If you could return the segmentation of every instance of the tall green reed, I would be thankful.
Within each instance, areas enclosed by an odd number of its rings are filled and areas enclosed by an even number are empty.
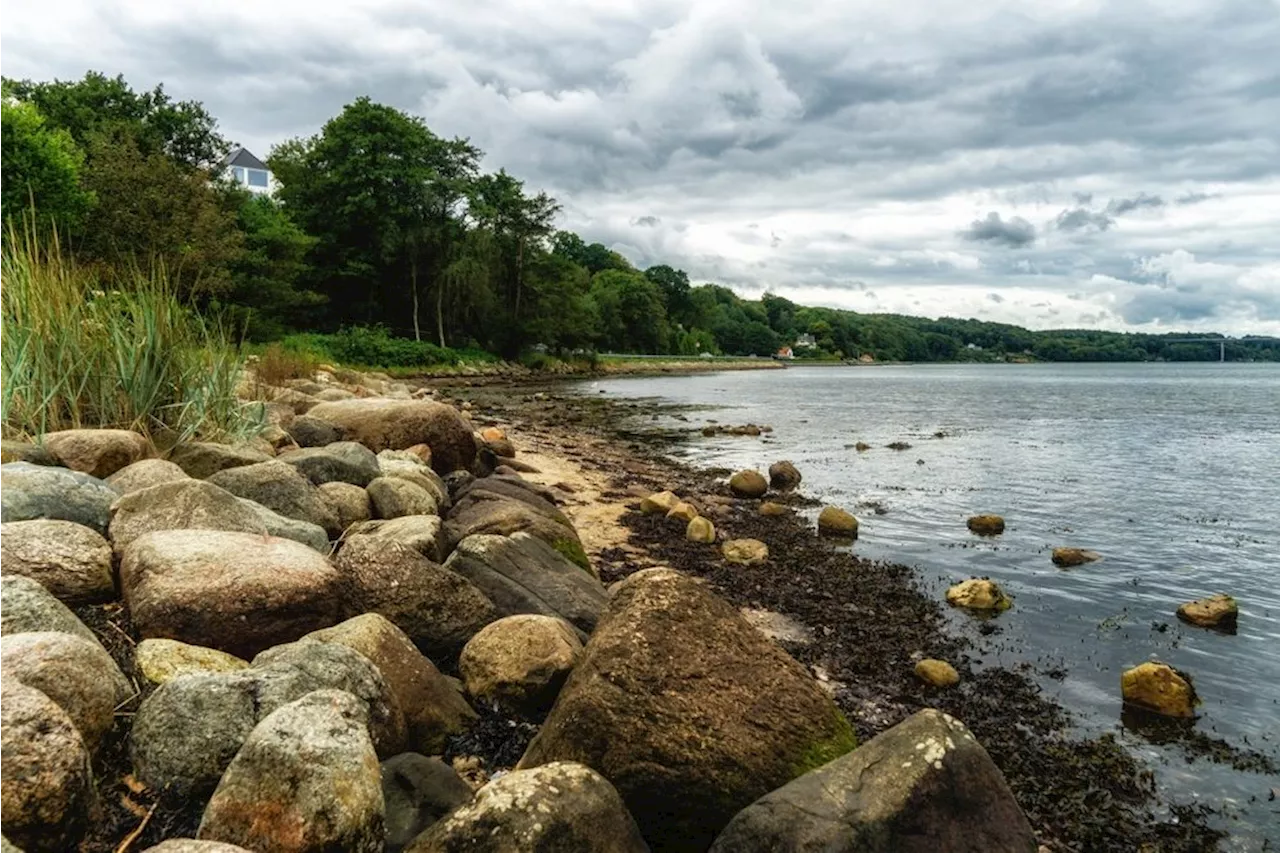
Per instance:
[[[126,428],[151,434],[164,432],[179,440],[196,435],[211,438],[236,437],[255,428],[235,394],[243,364],[216,318],[203,317],[178,298],[161,266],[114,270],[107,285],[100,271],[77,265],[60,244],[56,234],[8,226],[0,250],[0,296],[3,324],[0,334],[0,415],[6,435],[31,437],[59,429],[87,427]]]

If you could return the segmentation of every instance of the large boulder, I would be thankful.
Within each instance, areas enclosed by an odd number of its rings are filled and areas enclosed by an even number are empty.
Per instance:
[[[802,475],[792,462],[784,460],[771,464],[769,468],[770,487],[777,491],[785,492],[797,489],[802,480]]]
[[[109,654],[97,643],[66,633],[52,631],[6,635],[0,639],[0,666],[6,678],[12,678],[45,694],[67,713],[80,733],[86,747],[91,752],[95,750],[102,737],[113,725],[115,708],[133,696],[134,690]]]
[[[245,506],[253,512],[265,529],[266,535],[294,540],[323,554],[328,554],[330,549],[328,534],[323,527],[306,521],[282,515],[256,502],[243,498],[238,498]]]
[[[116,552],[121,553],[136,539],[150,532],[187,529],[230,531],[266,535],[267,528],[259,514],[246,502],[215,484],[194,479],[187,479],[160,484],[133,492],[118,499],[113,506],[109,534]]]
[[[660,514],[665,516],[681,502],[678,497],[673,491],[663,491],[651,494],[641,500],[640,511],[646,515]]]
[[[185,675],[233,672],[248,668],[249,664],[242,659],[218,650],[161,638],[142,640],[136,647],[134,653],[135,670],[139,678],[149,684],[158,686]]]
[[[378,761],[365,724],[365,709],[356,699],[341,690],[315,691],[273,712],[254,729],[221,779],[204,812],[197,837],[240,845],[248,849],[313,853],[344,850],[353,853],[382,853],[384,846],[384,807]]]
[[[372,519],[372,505],[367,493],[362,487],[342,482],[328,482],[317,487],[321,498],[337,518],[339,527],[344,531],[355,524]]]
[[[1147,662],[1122,673],[1121,682],[1123,700],[1127,705],[1163,716],[1178,718],[1191,718],[1195,716],[1195,708],[1200,701],[1189,677],[1165,663]]]
[[[419,652],[407,635],[384,617],[375,613],[366,613],[329,628],[307,634],[302,640],[343,645],[364,656],[378,668],[396,702],[404,712],[409,750],[434,754],[443,751],[446,738],[465,729],[476,717],[476,713],[467,703],[451,679],[440,673],[433,663]]]
[[[381,614],[406,633],[427,656],[437,660],[451,660],[475,633],[500,615],[488,597],[465,578],[432,562],[404,545],[369,536],[349,536],[334,560],[341,578],[342,597],[352,612],[371,612]]]
[[[320,447],[346,439],[345,431],[335,424],[308,414],[295,417],[286,428],[287,432],[301,448]]]
[[[492,601],[499,615],[538,614],[562,618],[575,627],[584,639],[593,631],[606,602],[607,594],[601,582],[542,540],[527,533],[516,533],[510,536],[472,535],[462,540],[445,563],[445,567],[470,581]]]
[[[375,451],[404,449],[423,443],[430,447],[433,467],[442,475],[458,469],[470,468],[476,453],[475,441],[470,427],[452,407],[435,401],[373,398],[320,403],[309,412],[313,416],[327,420],[343,428],[349,436]]]
[[[54,701],[40,691],[6,676],[0,682],[0,821],[6,838],[30,853],[58,853],[75,850],[86,829],[93,792],[89,755],[74,722]]]
[[[382,519],[391,519],[407,516],[436,515],[439,510],[438,502],[432,493],[422,486],[404,478],[398,477],[377,477],[366,488],[376,517]]]
[[[576,531],[568,518],[551,502],[538,493],[497,477],[479,479],[459,489],[454,496],[454,505],[445,518],[445,528],[451,548],[470,536],[481,534],[508,536],[518,532],[526,532],[542,540],[576,564],[589,571],[591,567]]]
[[[714,525],[709,519],[702,517],[694,517],[686,527],[685,537],[688,541],[706,544],[713,544],[716,540],[716,530]]]
[[[150,441],[138,433],[126,430],[110,429],[72,429],[45,434],[41,442],[60,464],[72,470],[82,472],[98,478],[105,478],[131,464],[154,455],[155,451]]]
[[[247,448],[207,442],[183,442],[174,446],[167,455],[168,460],[176,464],[191,477],[198,479],[204,479],[219,471],[232,468],[271,460],[270,454]]]
[[[6,439],[1,439],[0,444],[0,463],[25,462],[37,465],[52,466],[57,466],[58,462],[48,450],[41,445],[29,442]]]
[[[382,791],[386,808],[387,853],[398,853],[424,830],[445,815],[470,801],[473,795],[471,787],[448,765],[439,759],[410,752],[385,760],[381,766]]]
[[[0,580],[0,635],[50,631],[64,632],[96,643],[100,642],[90,629],[64,604],[55,597],[39,582],[20,575],[1,575]]]
[[[575,761],[596,769],[616,786],[650,844],[659,849],[705,850],[719,830],[746,804],[855,747],[855,737],[848,722],[807,670],[752,626],[735,608],[709,591],[703,583],[668,569],[648,569],[632,575],[614,588],[607,610],[546,721],[518,765],[521,770],[555,761]]]
[[[331,482],[342,482],[362,487],[366,486],[381,473],[376,456],[367,448],[352,442],[340,441],[318,448],[302,448],[281,453],[277,459],[296,468],[317,486]]]
[[[427,490],[435,498],[440,510],[447,510],[451,504],[449,492],[443,478],[415,453],[409,450],[383,450],[377,456],[382,476],[406,479]]]
[[[223,470],[210,476],[208,481],[239,497],[251,500],[285,517],[303,521],[323,528],[330,537],[335,538],[343,532],[337,516],[315,486],[295,466],[276,460]]]
[[[527,715],[544,714],[551,706],[572,669],[582,657],[583,647],[572,626],[561,619],[549,616],[526,614],[506,617],[490,624],[475,635],[464,647],[459,660],[459,670],[468,694],[480,700],[494,703]]]
[[[107,478],[106,482],[112,486],[122,495],[160,484],[191,478],[181,467],[170,461],[156,458],[148,458],[133,463],[119,470]]]
[[[1038,849],[1034,834],[1003,776],[988,754],[961,722],[939,711],[926,708],[849,753],[764,796],[737,814],[711,847],[712,853],[768,853],[781,850],[818,850],[842,853],[1031,853]]]
[[[634,821],[615,788],[599,774],[579,763],[555,762],[538,767],[509,773],[479,789],[473,801],[462,806],[428,828],[405,849],[410,853],[508,853],[512,851],[538,851],[542,853],[647,853],[648,849]]]
[[[58,519],[78,523],[105,534],[111,517],[111,506],[120,494],[106,482],[86,474],[59,467],[40,466],[22,462],[0,465],[0,521],[7,522],[41,519]]]
[[[410,548],[433,562],[442,562],[445,557],[445,542],[441,519],[434,515],[406,515],[397,518],[365,521],[353,525],[348,532],[349,536],[361,535],[398,543]]]
[[[61,600],[74,603],[89,603],[112,599],[115,593],[112,571],[112,552],[110,544],[95,530],[73,522],[58,520],[31,520],[0,524],[0,573],[26,576],[38,581]]]
[[[1238,623],[1238,605],[1233,597],[1223,594],[1219,594],[1187,603],[1178,607],[1176,613],[1181,620],[1201,627],[1214,628],[1225,632],[1234,633]]]
[[[338,573],[320,553],[290,540],[244,533],[203,530],[164,530],[140,536],[125,551],[120,570],[122,589],[134,622],[142,636],[169,638],[226,651],[247,659],[265,648],[297,639],[305,633],[340,622],[343,610]]]
[[[267,649],[253,659],[251,667],[266,674],[265,687],[259,694],[259,705],[284,704],[312,690],[339,689],[357,697],[366,707],[366,721],[375,747],[380,755],[389,756],[403,752],[407,746],[405,716],[398,697],[375,662],[349,645],[305,639]],[[277,673],[281,678],[270,678]]]
[[[820,535],[834,538],[857,539],[859,526],[858,520],[852,514],[841,508],[832,506],[827,506],[822,509],[818,517],[817,528]]]

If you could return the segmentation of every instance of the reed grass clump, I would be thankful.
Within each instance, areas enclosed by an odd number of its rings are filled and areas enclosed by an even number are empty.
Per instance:
[[[57,235],[8,227],[0,251],[0,297],[4,327],[0,336],[0,400],[4,433],[11,437],[34,437],[50,431],[72,428],[125,428],[149,434],[163,431],[185,437],[227,438],[245,434],[255,428],[235,395],[243,364],[217,320],[201,316],[178,296],[161,266],[115,270],[108,280],[100,271],[78,265],[61,247]]]

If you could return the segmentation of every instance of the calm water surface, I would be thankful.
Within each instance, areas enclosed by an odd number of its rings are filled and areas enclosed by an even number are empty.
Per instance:
[[[1101,365],[812,367],[680,377],[632,378],[583,383],[580,391],[695,406],[687,423],[666,417],[657,425],[699,428],[707,422],[770,424],[776,432],[761,439],[696,435],[672,453],[702,466],[759,467],[787,457],[801,469],[805,494],[853,509],[861,522],[858,554],[917,565],[924,580],[940,597],[945,586],[974,575],[991,576],[1016,598],[1014,609],[1000,617],[1001,634],[981,639],[971,618],[952,612],[954,626],[978,638],[987,663],[1023,661],[1066,667],[1066,679],[1041,681],[1091,732],[1114,731],[1155,765],[1162,784],[1180,799],[1196,798],[1237,811],[1227,849],[1261,850],[1264,837],[1280,844],[1280,801],[1267,802],[1280,777],[1234,772],[1201,760],[1190,765],[1176,748],[1157,746],[1120,726],[1119,679],[1123,669],[1153,658],[1191,672],[1203,700],[1201,730],[1280,757],[1280,365]],[[1173,614],[1179,603],[1217,592],[1229,592],[1241,602],[1240,633],[1229,637],[1182,625]],[[1100,551],[1104,561],[1064,572],[1051,565],[1050,549],[1066,544]],[[969,534],[964,519],[978,512],[1004,515],[1007,532],[993,541]],[[885,448],[897,440],[913,445],[903,452]],[[861,454],[852,448],[859,440],[873,447]]]

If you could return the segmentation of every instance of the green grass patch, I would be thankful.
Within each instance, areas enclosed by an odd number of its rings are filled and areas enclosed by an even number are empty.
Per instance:
[[[287,351],[309,354],[321,360],[364,369],[419,369],[464,363],[497,362],[497,357],[481,350],[444,348],[428,342],[392,336],[388,330],[379,326],[358,326],[344,328],[333,334],[307,333],[289,335],[280,341],[280,346]]]
[[[0,416],[6,435],[29,437],[67,428],[125,428],[149,434],[160,431],[213,438],[241,435],[260,426],[247,417],[235,393],[243,365],[217,320],[200,316],[177,295],[162,267],[115,270],[108,276],[77,265],[60,247],[56,234],[43,236],[9,227],[4,233],[0,272],[4,333],[0,348],[3,384]]]

